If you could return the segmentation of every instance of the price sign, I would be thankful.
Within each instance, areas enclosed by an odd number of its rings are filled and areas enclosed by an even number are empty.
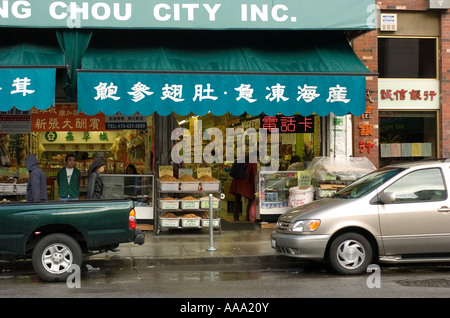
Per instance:
[[[179,178],[186,175],[188,176],[192,176],[193,172],[193,170],[191,169],[184,168],[180,168],[178,172]]]
[[[205,175],[207,176],[211,176],[211,168],[209,167],[198,167],[197,170],[197,178],[199,178]]]
[[[162,165],[164,166],[159,166],[159,175],[160,177],[166,175],[173,176],[173,166],[171,165]]]
[[[306,172],[299,172],[298,175],[298,185],[301,186],[307,186],[311,185],[311,174]]]

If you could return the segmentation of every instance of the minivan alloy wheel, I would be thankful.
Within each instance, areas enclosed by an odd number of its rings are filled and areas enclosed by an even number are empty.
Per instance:
[[[335,271],[341,274],[360,274],[364,272],[372,260],[373,254],[373,250],[371,245],[365,237],[357,233],[349,232],[350,233],[345,233],[335,238],[330,246],[328,258],[331,266]]]
[[[366,257],[364,247],[358,242],[354,240],[348,240],[341,243],[338,248],[337,253],[337,259],[340,264],[344,267],[349,269],[353,269],[359,267],[364,261]]]

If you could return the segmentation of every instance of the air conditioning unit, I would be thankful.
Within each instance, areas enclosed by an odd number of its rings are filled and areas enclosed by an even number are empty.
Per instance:
[[[383,31],[397,31],[397,14],[389,13],[380,14],[380,30]]]
[[[449,9],[450,7],[450,0],[428,0],[428,9]]]

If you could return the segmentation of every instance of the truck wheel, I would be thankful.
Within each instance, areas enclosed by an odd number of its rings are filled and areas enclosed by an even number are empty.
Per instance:
[[[80,266],[82,262],[82,250],[78,243],[71,237],[65,234],[55,233],[57,234],[50,234],[42,238],[37,244],[32,253],[32,264],[35,271],[40,278],[46,281],[65,281],[72,272],[73,271],[68,269],[74,264]]]
[[[355,233],[346,233],[336,238],[331,244],[329,252],[329,261],[332,269],[341,274],[360,274],[366,271],[367,267],[371,262],[373,253],[372,247],[366,238],[359,234]]]

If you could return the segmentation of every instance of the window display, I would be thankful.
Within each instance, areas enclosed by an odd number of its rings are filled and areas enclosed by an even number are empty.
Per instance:
[[[153,175],[142,175],[120,174],[102,174],[102,180],[104,185],[103,190],[103,197],[106,199],[130,199],[135,202],[136,218],[138,221],[146,221],[153,220],[153,190],[154,186]]]
[[[289,192],[290,188],[298,186],[298,171],[259,171],[258,184],[259,201],[256,218],[262,221],[273,222],[277,220],[280,215],[287,211],[288,207]]]

